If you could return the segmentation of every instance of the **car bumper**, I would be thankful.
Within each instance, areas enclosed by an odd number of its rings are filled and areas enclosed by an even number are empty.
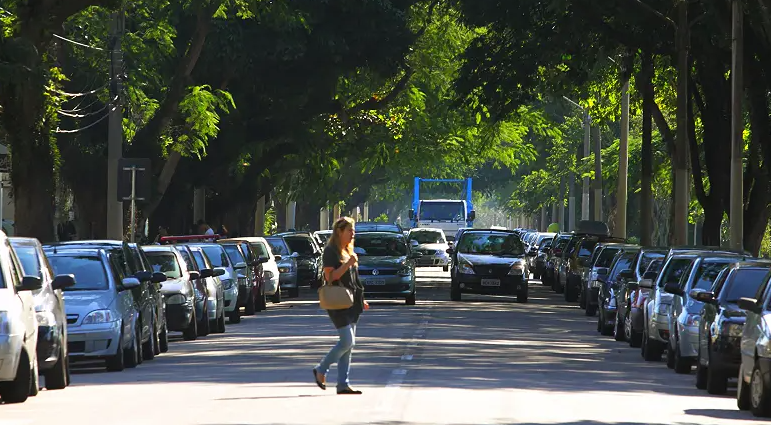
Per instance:
[[[271,296],[275,294],[278,290],[279,284],[279,278],[275,277],[274,278],[268,279],[264,281],[264,291],[265,295]]]
[[[394,276],[392,277],[380,278],[372,276],[362,276],[361,281],[365,288],[365,297],[370,298],[401,298],[413,293],[415,290],[415,285],[413,277],[409,276],[403,277]]]
[[[281,288],[298,288],[298,278],[296,273],[280,273],[279,279],[279,283]]]
[[[37,354],[40,370],[46,370],[56,364],[58,360],[60,347],[62,343],[61,336],[58,326],[39,326],[38,329]]]
[[[678,330],[678,341],[681,357],[690,358],[695,358],[698,356],[699,348],[699,328],[696,326],[686,326],[680,323],[677,324]]]
[[[456,277],[461,293],[470,293],[486,295],[502,295],[515,294],[527,291],[527,280],[522,276],[508,275],[504,277],[500,277],[457,274]],[[498,280],[500,284],[495,286],[482,285],[482,279],[487,280],[487,279]]]
[[[15,378],[20,357],[20,352],[23,342],[23,337],[20,335],[6,335],[0,336],[0,381],[11,381]]]
[[[666,315],[657,313],[654,311],[650,318],[649,325],[649,337],[653,339],[662,343],[669,343],[669,325],[668,320]],[[655,310],[655,304],[654,307]]]
[[[239,287],[235,286],[230,289],[224,290],[224,307],[226,312],[232,312],[238,308],[238,288]]]
[[[449,257],[443,256],[423,256],[415,260],[417,267],[426,267],[447,266],[451,263]]]
[[[208,317],[209,321],[218,319],[218,312],[217,299],[215,298],[208,298],[207,301],[208,313]]]
[[[116,322],[88,325],[84,325],[68,328],[68,350],[71,359],[75,359],[87,357],[102,357],[115,355],[120,346],[121,326],[121,322]]]
[[[739,369],[742,361],[741,350],[741,337],[720,336],[714,340],[711,346],[711,351],[709,359],[709,367],[721,371],[729,376],[734,376],[738,375]]]
[[[185,331],[189,326],[193,316],[193,310],[194,308],[192,304],[166,304],[166,320],[168,329],[172,331]]]

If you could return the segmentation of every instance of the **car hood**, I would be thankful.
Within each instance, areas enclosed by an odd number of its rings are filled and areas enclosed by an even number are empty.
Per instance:
[[[186,283],[186,278],[178,278],[176,279],[169,279],[162,283],[161,289],[161,293],[165,295],[182,294],[187,294],[189,287]]]
[[[403,265],[406,259],[406,256],[397,257],[395,256],[359,256],[359,266],[367,268],[374,267],[399,267]]]
[[[432,243],[428,244],[419,244],[416,249],[425,250],[437,250],[444,251],[448,249],[449,245],[448,244],[436,243]]]
[[[86,314],[92,311],[109,308],[115,299],[116,293],[112,290],[101,290],[97,291],[64,291],[65,309],[67,314]]]
[[[477,254],[458,254],[459,259],[463,259],[473,265],[509,265],[514,263],[517,261],[525,262],[524,257],[508,256],[479,255]]]

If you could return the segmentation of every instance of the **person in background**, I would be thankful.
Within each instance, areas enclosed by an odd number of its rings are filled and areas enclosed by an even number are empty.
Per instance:
[[[352,291],[354,301],[352,306],[346,309],[338,310],[327,310],[329,316],[339,335],[339,339],[337,343],[313,370],[315,382],[322,390],[326,390],[326,376],[332,364],[337,363],[337,394],[362,394],[362,392],[351,388],[349,384],[349,379],[351,356],[355,343],[355,336],[357,324],[361,313],[369,308],[369,304],[364,300],[364,288],[359,279],[358,268],[358,258],[354,251],[353,240],[355,231],[353,218],[347,217],[341,217],[334,223],[333,232],[323,254],[323,264],[324,280],[329,284],[336,282]]]
[[[206,235],[214,235],[214,230],[207,224],[205,220],[201,219],[197,222],[199,233],[199,234]]]
[[[160,238],[169,235],[167,228],[163,226],[159,226],[158,228],[157,235],[154,241],[155,244],[160,244]]]
[[[220,226],[218,232],[216,233],[222,237],[222,238],[226,238],[229,237],[229,231],[225,226],[224,224]]]

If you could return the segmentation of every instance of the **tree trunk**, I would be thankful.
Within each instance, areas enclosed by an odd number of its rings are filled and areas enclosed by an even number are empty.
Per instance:
[[[652,126],[652,119],[654,96],[654,89],[652,80],[654,69],[652,56],[646,52],[642,52],[642,68],[640,81],[643,100],[642,143],[641,148],[641,180],[640,203],[640,242],[642,246],[653,246],[653,233],[652,222],[653,202],[652,191],[653,169]]]
[[[16,213],[14,218],[17,236],[35,237],[44,243],[56,241],[54,225],[55,203],[55,175],[51,151],[33,146],[34,140],[22,141],[18,139],[18,135],[10,135],[12,149],[20,144],[28,144],[27,150],[23,147],[11,152],[13,195]],[[32,151],[27,154],[21,152],[25,151]]]

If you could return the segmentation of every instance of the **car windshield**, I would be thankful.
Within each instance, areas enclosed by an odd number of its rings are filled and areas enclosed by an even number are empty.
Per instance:
[[[524,246],[519,237],[515,234],[497,233],[478,233],[471,232],[465,233],[459,243],[458,252],[468,254],[486,254],[508,256],[520,256],[524,255]]]
[[[370,234],[357,234],[355,237],[355,250],[358,256],[394,256],[399,257],[407,255],[407,246],[404,237],[399,235],[392,235]]]
[[[464,221],[465,217],[465,214],[463,202],[451,201],[445,202],[421,202],[418,213],[419,219],[423,221],[428,220],[439,220],[460,221]]]
[[[737,303],[739,299],[743,297],[752,298],[756,297],[759,288],[765,283],[769,268],[739,268],[732,273],[723,290],[726,294],[725,301],[729,303]]]
[[[618,248],[604,248],[595,262],[594,267],[602,267],[606,268],[611,266],[613,259],[620,249]]]
[[[12,244],[15,252],[21,263],[24,275],[35,276],[41,277],[41,269],[38,257],[34,246],[18,246]]]
[[[681,277],[684,272],[689,269],[693,261],[692,259],[686,258],[680,258],[671,260],[667,268],[664,272],[666,273],[660,280],[659,286],[662,287],[669,283],[679,283]]]
[[[236,245],[222,245],[231,263],[235,265],[242,262],[246,262],[246,261],[241,252]]]
[[[109,289],[109,284],[107,274],[102,260],[96,255],[55,255],[49,257],[49,261],[53,269],[55,274],[74,274],[76,285],[63,289],[67,291],[104,290]]]
[[[650,264],[645,270],[645,273],[654,273],[658,274],[660,272],[663,265],[663,258],[659,258],[661,259],[654,259]]]
[[[301,237],[286,237],[284,238],[289,248],[292,252],[296,252],[300,255],[311,255],[316,251],[313,244],[309,237]]]
[[[446,241],[443,233],[439,231],[415,231],[410,234],[409,239],[417,241],[420,244],[425,244],[446,243]]]
[[[288,248],[283,238],[268,238],[267,241],[270,245],[272,251],[274,255],[280,255],[284,256],[286,255],[290,255]]]
[[[213,267],[226,267],[231,266],[227,255],[222,247],[218,245],[209,245],[207,246],[202,246],[203,251],[209,259]]]
[[[255,243],[250,243],[250,245],[254,250],[259,257],[268,257],[270,256],[265,245],[261,242],[253,242]]]
[[[593,252],[594,248],[599,242],[596,240],[584,240],[581,244],[579,248],[578,256],[586,258],[591,256]]]
[[[649,266],[654,260],[661,259],[665,257],[665,253],[653,252],[647,252],[643,253],[638,265],[638,270],[639,274],[643,274],[647,270]]]
[[[691,288],[698,289],[702,289],[706,290],[711,288],[719,273],[726,267],[734,261],[726,258],[726,260],[718,260],[702,261],[696,272],[695,282]]]
[[[201,251],[192,251],[193,258],[194,258],[199,270],[205,269],[209,268],[208,267]]]
[[[615,277],[623,271],[629,269],[632,261],[636,253],[624,253],[619,256],[609,275],[609,279],[615,279]]]
[[[168,277],[166,278],[176,279],[181,277],[181,272],[177,257],[172,252],[145,252],[152,268],[153,272],[158,272],[163,273]]]

